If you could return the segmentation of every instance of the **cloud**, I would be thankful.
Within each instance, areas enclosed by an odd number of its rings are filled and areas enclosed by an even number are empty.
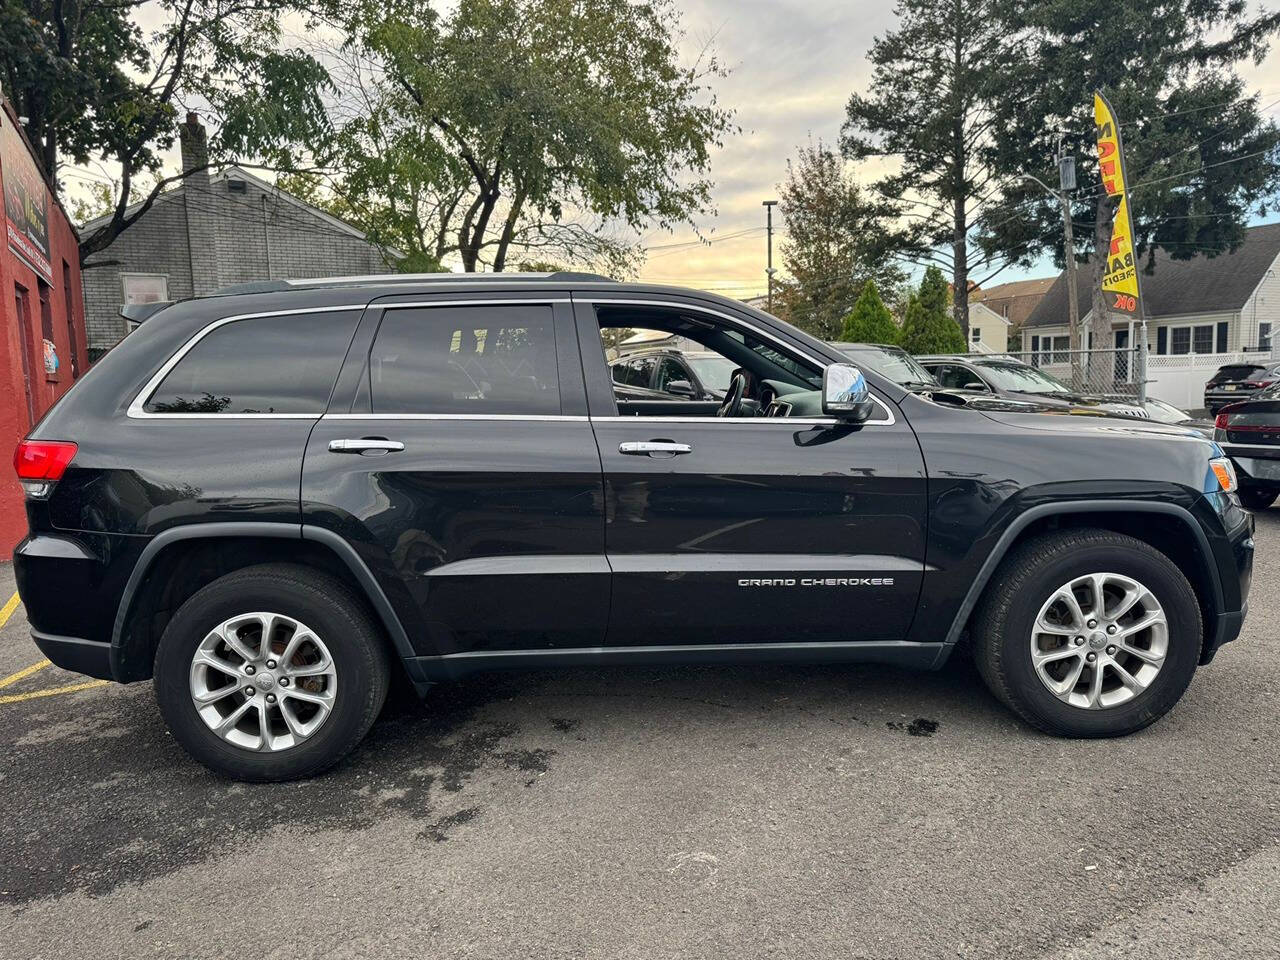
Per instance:
[[[682,5],[687,54],[695,57],[710,40],[720,61],[732,69],[731,76],[714,84],[720,105],[735,109],[742,134],[729,140],[713,157],[715,216],[697,224],[708,238],[754,231],[707,247],[654,251],[640,278],[691,285],[743,296],[763,293],[765,286],[764,200],[776,197],[777,187],[798,147],[815,140],[836,144],[849,95],[867,88],[872,73],[866,55],[875,37],[894,27],[893,4],[820,0],[686,0]],[[1280,57],[1272,54],[1261,64],[1241,64],[1241,75],[1264,94],[1262,103],[1272,117],[1280,115]],[[671,234],[655,233],[644,238],[646,245],[664,245],[696,239],[695,231],[684,229]],[[1054,274],[1053,264],[1048,260],[1028,270],[1010,268],[1001,274],[1001,280]],[[869,179],[878,172],[866,166],[861,173]],[[779,237],[775,234],[775,265]]]

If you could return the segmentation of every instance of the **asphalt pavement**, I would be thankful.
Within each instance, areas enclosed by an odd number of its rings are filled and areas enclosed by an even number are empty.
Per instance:
[[[41,664],[19,605],[0,633],[0,957],[198,957],[755,958],[1093,958],[1276,957],[1280,952],[1280,518],[1280,507],[1260,516],[1251,613],[1241,637],[1198,674],[1180,705],[1160,723],[1126,740],[1081,742],[1048,738],[1021,724],[992,699],[967,661],[931,675],[873,666],[582,670],[477,676],[435,689],[427,702],[391,706],[352,758],[332,774],[299,784],[250,786],[220,780],[186,758],[164,728],[148,685],[99,685]],[[13,594],[12,570],[0,566],[0,603]]]

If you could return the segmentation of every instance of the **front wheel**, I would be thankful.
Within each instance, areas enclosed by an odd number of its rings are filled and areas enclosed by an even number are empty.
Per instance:
[[[1181,698],[1197,666],[1202,642],[1202,622],[1194,591],[1182,572],[1169,558],[1144,542],[1106,530],[1073,530],[1048,534],[1016,547],[995,575],[977,615],[975,655],[980,672],[992,691],[1026,721],[1055,736],[1108,737],[1133,733],[1160,718]]]
[[[280,781],[310,776],[338,762],[360,741],[378,714],[386,695],[390,672],[387,650],[368,614],[345,585],[331,577],[290,565],[262,565],[230,573],[199,590],[180,607],[162,635],[155,660],[154,683],[160,709],[174,736],[191,756],[219,774],[246,781]]]

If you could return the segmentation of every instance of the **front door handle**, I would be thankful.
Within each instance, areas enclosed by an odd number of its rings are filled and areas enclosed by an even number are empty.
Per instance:
[[[339,439],[331,440],[328,446],[329,452],[367,455],[375,456],[404,450],[404,443],[397,441],[389,440],[382,438],[362,438],[358,439]]]
[[[678,455],[691,453],[692,447],[688,444],[662,440],[652,441],[633,441],[620,443],[619,450],[620,454],[668,458]]]

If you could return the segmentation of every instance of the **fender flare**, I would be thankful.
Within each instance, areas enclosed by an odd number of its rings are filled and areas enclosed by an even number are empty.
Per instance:
[[[351,572],[387,633],[399,657],[409,663],[417,655],[397,614],[371,571],[351,545],[334,531],[310,525],[256,521],[189,524],[169,528],[151,538],[137,560],[122,593],[112,631],[110,657],[113,676],[122,677],[132,672],[123,661],[122,652],[124,632],[137,594],[158,555],[167,547],[177,542],[190,540],[247,537],[307,540],[319,543],[331,550]]]
[[[1031,507],[1016,516],[1005,529],[979,570],[951,624],[933,668],[941,668],[955,647],[963,630],[995,571],[1020,533],[1033,522],[1047,516],[1086,513],[1128,512],[1158,513],[1177,518],[1196,537],[1210,585],[1215,617],[1223,608],[1223,597],[1220,573],[1213,561],[1213,554],[1206,534],[1189,510],[1177,504],[1123,500],[1081,500],[1068,502],[1043,504]],[[1213,635],[1212,625],[1206,624],[1206,634]]]

